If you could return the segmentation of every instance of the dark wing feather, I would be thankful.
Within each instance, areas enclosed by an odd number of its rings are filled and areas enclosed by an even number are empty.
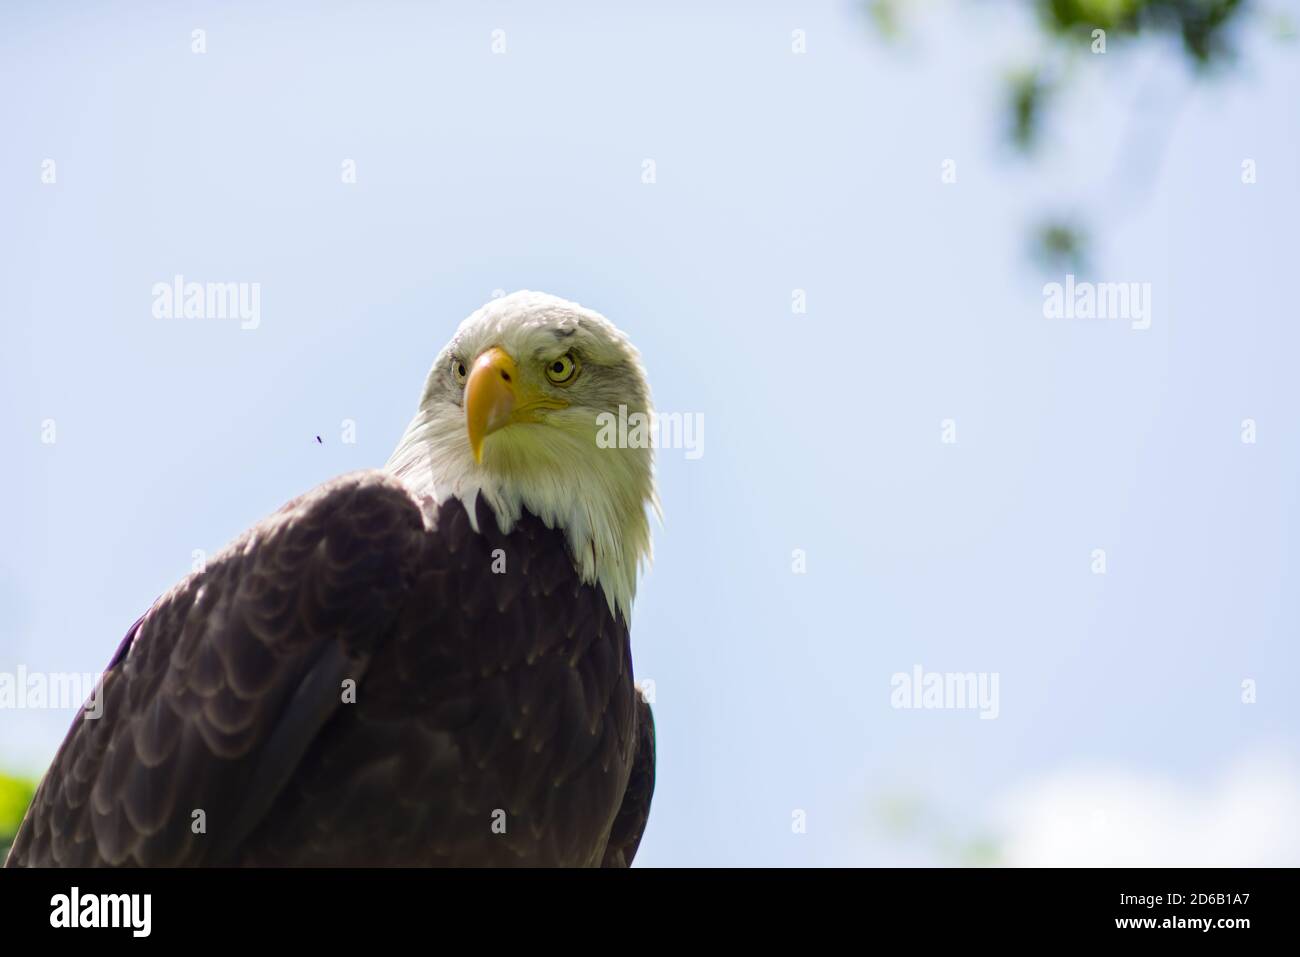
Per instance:
[[[629,867],[638,849],[648,818],[655,782],[655,732],[652,708],[639,692],[637,698],[637,735],[636,752],[626,790],[612,828],[601,867]]]
[[[104,678],[102,718],[79,716],[41,784],[7,861],[7,865],[194,865],[229,860],[272,803],[320,728],[340,706],[344,676],[360,681],[375,643],[391,630],[414,579],[424,527],[423,513],[402,487],[379,473],[364,473],[328,482],[254,527],[206,567],[163,596],[132,630]]]

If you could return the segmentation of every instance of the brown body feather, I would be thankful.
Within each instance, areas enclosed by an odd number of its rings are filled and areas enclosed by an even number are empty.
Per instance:
[[[158,601],[139,624],[128,651],[104,676],[102,718],[78,717],[36,794],[6,865],[627,865],[637,849],[654,787],[654,742],[651,712],[634,688],[628,631],[597,588],[580,583],[562,534],[527,515],[505,536],[481,503],[475,532],[461,503],[420,503],[385,473],[367,472],[336,479],[284,507]]]

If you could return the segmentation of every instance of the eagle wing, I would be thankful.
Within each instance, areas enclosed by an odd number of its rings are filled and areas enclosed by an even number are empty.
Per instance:
[[[161,597],[132,630],[107,671],[100,688],[102,716],[80,713],[37,792],[7,860],[9,866],[182,865],[220,864],[232,861],[245,837],[257,826],[322,727],[341,706],[349,679],[359,684],[375,646],[392,629],[415,576],[424,528],[424,513],[403,487],[378,473],[361,473],[324,484],[251,529],[212,562]]]
[[[637,697],[637,732],[635,756],[624,796],[611,830],[601,867],[629,867],[637,851],[647,822],[655,784],[655,730],[652,710],[644,695],[639,693]]]

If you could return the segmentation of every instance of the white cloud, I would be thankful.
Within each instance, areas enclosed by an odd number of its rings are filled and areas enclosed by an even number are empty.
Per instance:
[[[1293,866],[1300,864],[1300,776],[1291,762],[1277,756],[1255,756],[1232,763],[1208,787],[1200,788],[1132,770],[1070,770],[1054,773],[1012,793],[998,803],[995,814],[1003,832],[1002,861],[1009,866]]]

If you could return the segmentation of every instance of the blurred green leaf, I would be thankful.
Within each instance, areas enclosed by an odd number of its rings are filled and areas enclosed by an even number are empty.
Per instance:
[[[0,863],[4,859],[36,790],[36,781],[0,774]]]
[[[897,39],[901,33],[901,14],[899,8],[899,0],[868,0],[867,5],[868,13],[879,36],[887,41]]]
[[[1087,38],[1093,29],[1102,29],[1115,38],[1162,34],[1180,37],[1185,51],[1198,67],[1231,58],[1233,50],[1229,36],[1230,26],[1237,22],[1239,12],[1247,6],[1240,0],[1035,0],[1041,20],[1049,31],[1061,36],[1081,35]]]
[[[958,854],[958,859],[963,866],[976,867],[991,867],[1000,865],[1002,861],[1001,851],[998,844],[994,839],[987,837],[981,837],[970,841],[961,847]]]
[[[1065,269],[1078,273],[1086,270],[1088,239],[1082,227],[1065,219],[1052,219],[1042,223],[1036,228],[1033,239],[1033,255],[1043,268],[1053,272]]]
[[[1041,118],[1045,103],[1050,93],[1050,87],[1039,70],[1027,69],[1012,75],[1009,82],[1010,111],[1011,115],[1011,140],[1020,151],[1028,153],[1036,146],[1041,124]]]

